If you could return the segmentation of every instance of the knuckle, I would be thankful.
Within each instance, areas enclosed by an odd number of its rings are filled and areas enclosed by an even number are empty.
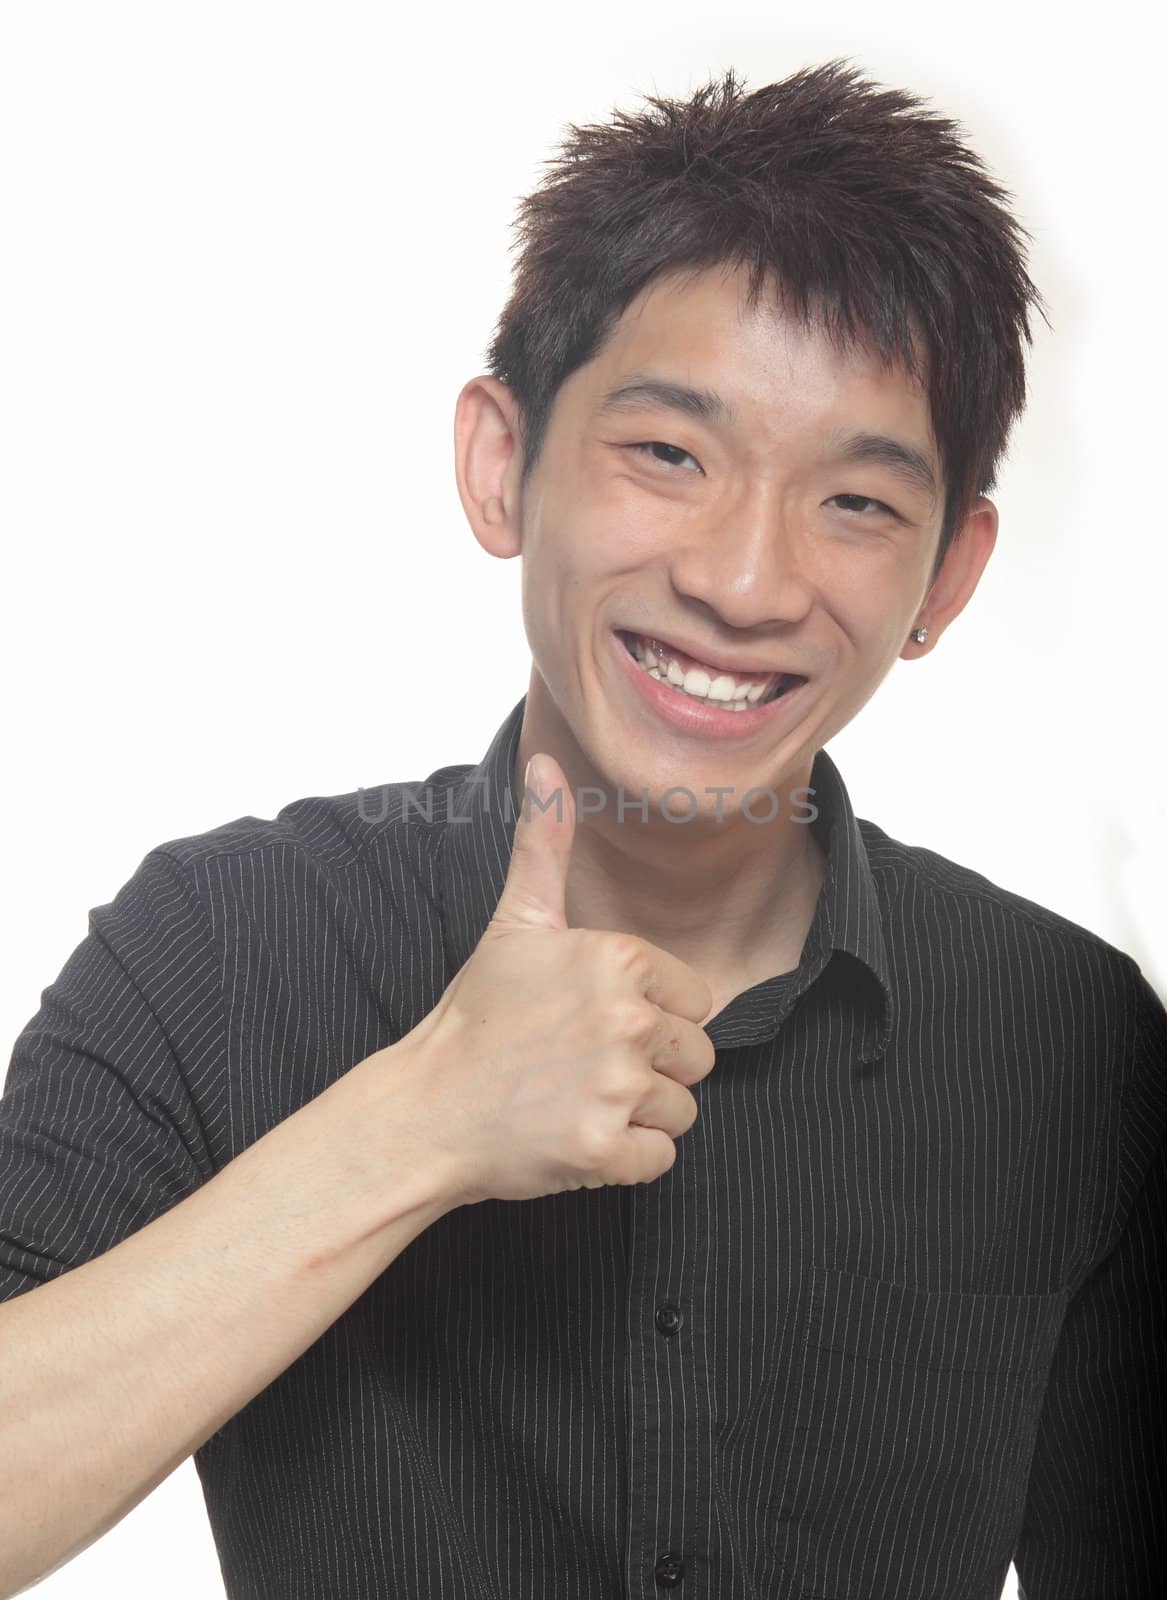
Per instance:
[[[608,1163],[611,1157],[611,1135],[593,1122],[586,1122],[578,1129],[576,1137],[576,1158],[579,1169],[588,1172],[596,1172],[602,1170]]]
[[[608,936],[607,947],[611,960],[622,972],[629,973],[637,972],[645,965],[646,959],[644,949],[640,940],[632,935],[617,932]]]
[[[628,1102],[636,1100],[644,1093],[643,1073],[639,1071],[629,1062],[623,1061],[609,1065],[598,1081],[597,1086],[598,1093],[606,1100],[618,1102]]]
[[[611,1022],[616,1038],[641,1043],[651,1037],[658,1025],[660,1013],[654,1004],[641,998],[635,998],[614,1003],[611,1015]]]

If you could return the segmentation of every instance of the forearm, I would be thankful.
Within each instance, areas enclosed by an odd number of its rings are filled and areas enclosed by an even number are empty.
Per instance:
[[[317,1339],[418,1234],[450,1208],[441,1173],[420,1145],[406,1099],[392,1094],[393,1050],[373,1056],[259,1140],[190,1197],[98,1258],[0,1307],[0,1597],[16,1595],[73,1558],[116,1523]]]

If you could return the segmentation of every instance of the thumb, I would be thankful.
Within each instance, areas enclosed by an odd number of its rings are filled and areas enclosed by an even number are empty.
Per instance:
[[[544,752],[532,758],[527,767],[507,878],[492,920],[493,925],[566,928],[565,892],[575,829],[575,803],[559,763]]]

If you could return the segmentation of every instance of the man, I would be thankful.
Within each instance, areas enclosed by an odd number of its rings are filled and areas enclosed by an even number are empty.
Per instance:
[[[457,482],[476,539],[496,557],[522,556],[531,681],[479,763],[345,797],[313,798],[155,849],[94,925],[17,1041],[0,1111],[0,1590],[10,1595],[85,1548],[193,1451],[231,1597],[703,1595],[978,1600],[999,1594],[1012,1558],[1027,1600],[1156,1593],[1167,1548],[1161,1511],[1167,1014],[1133,960],[1088,931],[854,815],[825,743],[858,713],[898,658],[923,658],[969,601],[995,545],[994,473],[1024,394],[1022,344],[1037,297],[1001,194],[945,121],[834,62],[744,96],[732,76],[661,112],[581,131],[554,177],[524,204],[524,256],[484,374],[465,386],[456,407]]]

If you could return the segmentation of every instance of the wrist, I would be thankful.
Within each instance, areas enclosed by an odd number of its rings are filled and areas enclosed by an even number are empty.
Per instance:
[[[297,1212],[305,1224],[312,1264],[334,1259],[382,1234],[414,1236],[461,1202],[453,1157],[427,1136],[425,1119],[415,1087],[414,1053],[403,1041],[366,1057],[277,1127],[261,1143],[281,1137],[290,1153],[282,1178],[300,1191]]]

